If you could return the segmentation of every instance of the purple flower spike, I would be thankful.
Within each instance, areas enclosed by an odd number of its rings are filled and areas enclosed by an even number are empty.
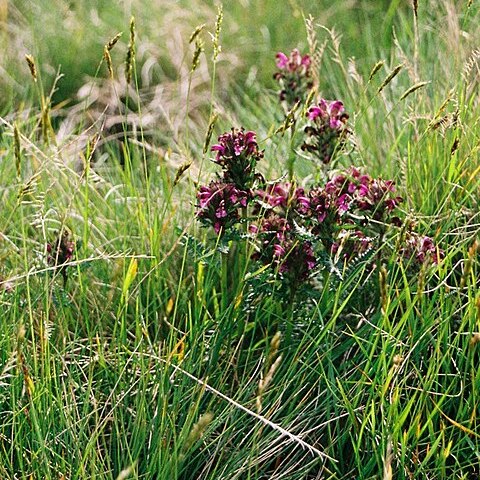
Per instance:
[[[330,102],[329,107],[329,114],[332,116],[338,116],[344,113],[344,106],[342,102],[337,100],[338,101],[334,101]]]
[[[311,153],[318,157],[323,164],[328,164],[336,150],[344,146],[348,131],[346,124],[348,117],[342,102],[338,100],[332,101],[328,101],[324,99],[320,99],[319,103],[309,108],[307,115],[310,125],[305,128],[305,132],[308,136],[302,146],[302,149]]]
[[[236,224],[240,217],[238,212],[238,208],[246,206],[250,196],[249,192],[243,191],[238,189],[232,184],[220,182],[212,182],[207,186],[201,186],[198,192],[197,198],[199,202],[197,208],[197,216],[203,224],[212,226],[217,235]]]
[[[312,65],[312,58],[308,55],[301,55],[298,49],[294,49],[289,56],[281,52],[277,53],[276,58],[276,66],[280,70],[274,74],[274,79],[278,81],[280,88],[279,97],[284,106],[287,111],[298,101],[304,101],[307,97],[309,92],[313,87],[312,75],[311,71]]]
[[[245,132],[244,129],[236,129],[232,128],[231,132],[224,133],[218,139],[218,143],[211,147],[212,152],[217,152],[214,162],[221,166],[224,171],[224,181],[227,183],[233,183],[239,190],[247,190],[252,188],[254,181],[256,164],[263,156],[263,152],[259,150],[256,140],[256,134],[252,131]]]
[[[440,263],[443,256],[443,251],[437,248],[432,238],[425,236],[420,236],[410,231],[405,241],[405,247],[401,248],[401,252],[406,259],[413,259],[419,264],[423,264],[430,261],[436,264]]]

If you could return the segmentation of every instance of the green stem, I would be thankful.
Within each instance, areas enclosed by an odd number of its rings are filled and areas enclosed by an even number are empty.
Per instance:
[[[241,304],[237,300],[243,293],[245,282],[245,277],[247,272],[249,257],[250,255],[248,241],[245,237],[243,244],[238,244],[237,246],[239,251],[238,260],[238,283],[235,292],[234,302],[236,306]],[[235,312],[235,316],[237,323],[237,336],[240,337],[244,331],[247,318],[245,317],[239,319],[236,310]],[[248,226],[246,221],[248,213],[247,207],[241,207],[243,223],[242,227],[245,234],[248,234]]]
[[[222,312],[225,312],[227,309],[229,304],[228,285],[228,253],[221,253],[222,258],[221,271],[221,293],[222,297],[221,302],[222,308]]]
[[[291,344],[293,336],[294,316],[294,312],[295,298],[297,289],[295,285],[291,285],[290,290],[289,301],[287,306],[286,317],[286,333],[285,337],[287,346]]]
[[[294,170],[295,162],[296,158],[294,150],[294,144],[295,128],[293,125],[290,130],[290,145],[288,163],[288,172],[289,182],[293,184],[294,176]]]
[[[240,287],[243,288],[243,283],[245,276],[247,268],[249,254],[248,241],[245,237],[243,247],[245,247],[241,249],[242,254],[241,269]],[[247,222],[248,214],[247,207],[242,207],[241,211],[242,215],[243,225],[242,225],[245,236],[248,234],[248,226]]]

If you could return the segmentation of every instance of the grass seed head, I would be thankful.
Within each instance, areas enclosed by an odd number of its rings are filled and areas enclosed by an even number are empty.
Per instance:
[[[187,438],[183,447],[184,452],[190,449],[197,441],[201,439],[205,431],[213,420],[214,417],[212,413],[208,412],[200,416],[197,422],[193,426]]]
[[[280,355],[270,367],[264,378],[260,378],[257,394],[256,400],[256,404],[257,412],[260,413],[262,409],[262,403],[263,395],[266,390],[273,379],[273,377],[281,362],[282,356]]]
[[[109,49],[105,46],[103,55],[106,62],[109,75],[110,79],[113,79],[114,76],[112,59],[110,53]]]
[[[217,112],[213,112],[210,118],[206,136],[203,148],[203,154],[205,155],[208,151],[208,150],[213,132],[218,116]]]
[[[380,86],[377,93],[379,93],[397,76],[403,68],[404,64],[398,64],[392,71],[384,80]]]
[[[424,82],[420,82],[414,85],[405,91],[405,92],[400,98],[400,100],[402,100],[417,90],[421,88],[430,83],[425,81]]]
[[[192,164],[191,160],[190,162],[186,162],[181,165],[178,169],[176,173],[175,178],[173,184],[174,187],[178,184],[184,173],[189,169]]]
[[[215,31],[213,37],[213,60],[215,64],[218,60],[218,57],[221,52],[221,46],[219,42],[220,38],[221,30],[223,19],[223,6],[219,4],[215,25]]]
[[[384,65],[385,62],[383,61],[378,61],[374,66],[371,71],[369,77],[368,81],[370,82],[373,78]]]
[[[189,43],[192,44],[200,34],[203,30],[205,28],[205,24],[200,24],[202,25],[198,25],[192,33],[189,39]]]
[[[191,69],[191,73],[193,73],[198,67],[200,63],[200,56],[201,54],[204,50],[204,44],[203,40],[199,39],[198,38],[195,42],[195,50],[193,56]]]
[[[31,74],[34,81],[35,82],[37,82],[37,71],[34,59],[32,55],[26,53],[25,58]]]
[[[277,351],[278,352],[282,336],[281,332],[279,331],[277,331],[277,332],[272,339],[270,345],[272,354],[276,355]]]
[[[127,53],[125,64],[125,76],[127,84],[130,84],[132,77],[133,67],[135,60],[135,17],[132,16],[130,22],[130,36]]]
[[[123,33],[124,32],[119,32],[112,38],[109,41],[105,46],[105,48],[109,51],[111,51],[121,37]]]
[[[106,62],[110,78],[113,79],[113,68],[112,59],[110,53],[110,52],[116,44],[122,35],[122,31],[109,40],[109,41],[104,47],[104,53],[103,55]]]

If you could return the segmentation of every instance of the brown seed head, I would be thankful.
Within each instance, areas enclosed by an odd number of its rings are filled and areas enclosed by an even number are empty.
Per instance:
[[[369,83],[372,79],[384,65],[385,62],[383,61],[378,61],[373,67],[369,76],[369,81],[368,79]]]
[[[186,162],[181,165],[180,166],[177,171],[173,184],[173,186],[176,186],[179,182],[185,172],[189,169],[192,164],[191,160],[190,162]]]
[[[195,41],[198,36],[203,30],[205,28],[205,24],[202,24],[197,26],[191,35],[189,39],[189,43],[191,44]]]
[[[207,154],[213,132],[218,116],[217,112],[213,112],[210,118],[210,119],[204,144],[203,150],[203,154]]]
[[[36,68],[34,59],[32,55],[26,53],[25,58],[31,74],[33,78],[34,82],[37,82],[37,70]]]
[[[132,78],[133,66],[135,59],[135,17],[132,16],[130,22],[130,37],[125,64],[125,76],[127,84],[130,84]]]
[[[119,32],[111,39],[109,41],[105,46],[105,48],[109,51],[111,51],[116,44],[120,38],[122,36],[123,32]]]

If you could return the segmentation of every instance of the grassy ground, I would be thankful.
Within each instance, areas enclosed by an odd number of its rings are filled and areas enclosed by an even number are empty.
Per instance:
[[[218,62],[213,63],[216,7],[212,2],[124,2],[115,9],[107,2],[47,0],[43,2],[0,2],[1,33],[6,48],[1,52],[0,189],[2,208],[0,218],[0,477],[7,479],[379,479],[476,479],[480,473],[480,429],[478,425],[480,381],[480,295],[478,288],[479,187],[479,7],[476,1],[420,1],[416,15],[409,1],[320,2],[309,10],[307,1],[242,1],[225,3]],[[413,271],[393,253],[385,258],[383,268],[374,270],[364,261],[338,275],[324,268],[313,290],[306,288],[286,303],[277,281],[232,248],[229,258],[215,247],[216,237],[196,221],[194,213],[196,182],[207,182],[215,169],[203,149],[212,111],[218,114],[211,141],[233,125],[255,130],[265,155],[257,168],[269,178],[286,174],[288,159],[294,158],[297,182],[307,185],[318,173],[311,161],[302,157],[288,135],[274,134],[284,119],[273,81],[275,52],[297,47],[317,50],[319,91],[326,99],[341,98],[349,112],[354,149],[338,158],[338,168],[354,164],[375,175],[394,179],[405,201],[400,208],[419,233],[431,236],[444,253],[441,263]],[[123,73],[131,13],[136,16],[135,63],[131,87],[127,87]],[[49,248],[61,237],[75,245],[68,267],[60,268],[49,260]],[[191,72],[194,45],[187,42],[193,30],[205,22],[199,68]],[[115,77],[109,80],[102,47],[120,30],[125,33],[111,52]],[[34,83],[23,54],[31,52],[38,72]],[[65,77],[53,88],[59,63]],[[305,22],[310,13],[314,16],[308,37]]]

